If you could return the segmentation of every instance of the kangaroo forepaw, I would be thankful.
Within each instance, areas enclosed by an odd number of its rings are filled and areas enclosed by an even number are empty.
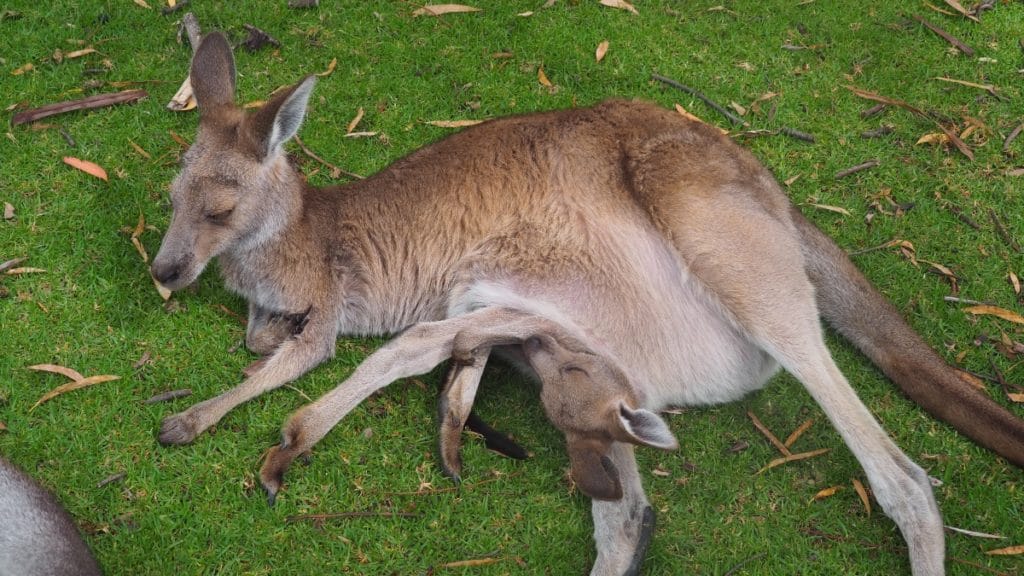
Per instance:
[[[159,443],[163,445],[182,445],[190,443],[202,432],[196,420],[188,411],[176,414],[167,417],[163,420],[158,438]]]
[[[639,576],[641,567],[654,532],[656,521],[656,516],[654,510],[650,506],[646,506],[642,513],[636,547],[631,561],[626,571],[624,572],[624,576]]]

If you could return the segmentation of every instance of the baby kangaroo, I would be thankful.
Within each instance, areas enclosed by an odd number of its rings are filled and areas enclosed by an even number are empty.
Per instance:
[[[272,497],[292,459],[309,450],[367,396],[397,379],[428,371],[454,354],[456,366],[444,393],[450,424],[464,420],[491,347],[516,355],[541,381],[542,402],[554,424],[564,431],[574,475],[592,500],[597,557],[593,575],[635,573],[653,522],[633,455],[633,445],[676,446],[656,412],[668,405],[703,405],[730,401],[762,386],[781,366],[797,377],[817,401],[864,468],[876,498],[907,539],[913,573],[918,576],[943,575],[944,542],[941,519],[926,473],[899,450],[854,393],[825,348],[819,315],[846,336],[923,408],[1017,465],[1024,466],[1024,422],[974,389],[924,343],[836,246],[793,207],[768,170],[717,130],[651,104],[613,100],[593,107],[504,118],[470,128],[411,154],[369,179],[339,187],[312,188],[290,167],[281,147],[300,127],[315,80],[311,77],[278,94],[257,111],[247,112],[235,105],[235,67],[230,48],[222,34],[205,37],[192,61],[191,79],[200,110],[199,132],[172,187],[173,217],[152,269],[155,278],[174,290],[188,285],[217,256],[227,286],[249,300],[248,344],[271,356],[239,386],[164,420],[160,441],[186,444],[239,404],[298,377],[333,355],[337,334],[399,334],[365,360],[344,383],[291,416],[260,474]],[[457,475],[457,440],[448,433],[445,463]],[[304,320],[296,327],[274,320],[297,314]]]
[[[0,457],[0,576],[99,576],[102,572],[79,533],[74,521],[53,495],[4,458]]]

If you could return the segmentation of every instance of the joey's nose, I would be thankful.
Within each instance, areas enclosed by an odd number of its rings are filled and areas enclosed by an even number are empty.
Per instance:
[[[167,285],[172,284],[181,276],[181,266],[176,263],[168,265],[155,260],[151,267],[151,274],[160,284]]]

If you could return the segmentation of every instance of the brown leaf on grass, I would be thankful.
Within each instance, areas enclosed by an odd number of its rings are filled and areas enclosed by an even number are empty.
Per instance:
[[[1011,270],[1008,275],[1008,279],[1012,287],[1015,294],[1020,295],[1021,293],[1021,283],[1017,275]]]
[[[965,8],[956,0],[944,0],[946,4],[955,10],[961,15],[975,22],[981,22],[978,18],[972,14]]]
[[[73,59],[90,54],[97,52],[95,48],[90,47],[66,53],[62,56],[66,59]]]
[[[426,121],[425,123],[429,125],[445,128],[460,128],[467,127],[482,123],[484,120],[452,120],[448,121],[444,120],[437,120],[433,121]]]
[[[605,40],[600,42],[596,49],[595,56],[597,62],[601,62],[605,56],[608,50],[610,45],[609,41]]]
[[[37,273],[43,273],[47,271],[46,269],[31,267],[17,267],[9,269],[4,272],[9,275],[17,275]]]
[[[337,64],[337,58],[333,58],[325,71],[314,74],[318,77],[326,77],[330,75],[335,71]]]
[[[142,147],[130,140],[128,142],[135,152],[147,159],[152,159],[151,155],[142,148]]]
[[[994,85],[988,84],[980,84],[962,80],[945,77],[935,77],[934,80],[957,84],[987,91],[991,95],[998,98],[999,96]]]
[[[1024,316],[1010,310],[990,305],[976,305],[962,309],[967,313],[974,315],[990,315],[995,316],[1001,319],[1020,324],[1024,324]]]
[[[143,8],[150,9],[152,8],[143,0],[133,0],[135,4]]]
[[[117,376],[106,374],[95,376],[89,376],[85,378],[75,378],[63,372],[57,372],[73,379],[66,384],[62,384],[52,389],[37,400],[28,411],[32,412],[36,407],[57,397],[91,385],[114,380],[120,380],[122,376]],[[38,366],[56,367],[51,364],[43,364]],[[75,374],[82,375],[75,371]]]
[[[819,456],[829,452],[829,449],[825,448],[816,450],[794,454],[772,460],[769,464],[757,471],[757,475],[775,467],[791,462],[803,460]]]
[[[788,457],[792,455],[787,446],[776,437],[760,420],[752,411],[748,411],[747,414],[755,427],[762,435],[785,456]]]
[[[836,206],[814,203],[806,203],[806,205],[818,209],[824,210],[841,214],[847,216],[852,216],[851,212],[844,208]]]
[[[3,215],[3,220],[12,220],[15,216],[15,209],[13,205],[8,202],[4,202]]]
[[[154,278],[151,277],[153,282],[156,289],[158,293],[164,301],[169,300],[172,294],[171,290],[167,288]]]
[[[842,486],[832,486],[819,491],[812,497],[811,502],[816,501],[822,500],[826,498],[831,497],[843,488]]]
[[[634,14],[638,14],[637,9],[631,4],[625,0],[600,0],[601,5],[609,7],[628,11]]]
[[[791,447],[814,423],[814,419],[808,419],[790,434],[783,443],[787,448]]]
[[[674,106],[676,111],[682,116],[687,119],[709,125],[714,126],[713,124],[709,124],[699,117],[693,114],[688,111],[682,106],[677,103]],[[715,126],[722,134],[728,134],[729,131],[723,128]]]
[[[143,263],[148,263],[148,256],[147,252],[139,239],[141,235],[145,230],[145,222],[144,215],[140,210],[139,218],[136,226],[133,230],[130,238],[133,245],[141,256]]]
[[[904,101],[880,95],[866,90],[860,89],[851,85],[846,85],[845,87],[859,97],[877,102],[902,108],[924,118],[931,119],[924,111]],[[973,153],[959,137],[944,126],[935,121],[936,126],[945,133],[960,152],[973,161],[974,157]]]
[[[440,565],[439,568],[457,568],[481,566],[493,564],[499,562],[502,558],[491,557],[487,558],[474,559],[450,562]]]
[[[941,133],[928,133],[921,136],[915,143],[918,145],[924,144],[935,145],[946,145],[950,144],[950,140],[947,134],[939,132]]]
[[[1019,555],[1024,554],[1024,545],[1018,545],[987,551],[986,554],[989,555]]]
[[[347,124],[346,134],[351,134],[355,129],[364,116],[365,112],[363,108],[359,107],[357,112],[354,118]]]
[[[58,365],[50,364],[40,364],[27,367],[27,369],[38,371],[48,372],[62,375],[74,381],[84,380],[84,376],[76,370]]]
[[[70,166],[102,180],[108,181],[108,177],[106,171],[98,165],[92,162],[68,156],[63,157],[63,161]]]
[[[34,65],[31,63],[27,63],[22,66],[12,71],[11,74],[17,76],[21,75],[34,69]]]
[[[977,390],[986,390],[986,386],[983,380],[972,374],[959,370],[958,369],[957,374],[960,379]]]
[[[0,421],[0,431],[7,431],[8,428],[7,428],[6,424],[2,421]]]
[[[546,75],[544,71],[544,67],[540,66],[538,69],[538,75],[537,73],[539,83],[544,86],[550,89],[553,85]]]
[[[454,13],[469,13],[482,11],[481,8],[458,4],[439,4],[435,5],[425,5],[413,12],[413,16],[439,16]]]
[[[854,478],[852,482],[854,488],[860,498],[868,516],[871,516],[871,506],[869,496],[866,488],[858,479]]]

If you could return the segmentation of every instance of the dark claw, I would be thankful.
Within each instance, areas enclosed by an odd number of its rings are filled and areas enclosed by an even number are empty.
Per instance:
[[[483,436],[487,448],[510,458],[521,460],[527,459],[529,455],[525,449],[520,446],[503,433],[494,429],[478,417],[474,412],[470,412],[466,422],[465,427]]]
[[[640,525],[640,532],[634,554],[629,566],[622,576],[639,576],[641,567],[653,535],[656,523],[656,517],[655,513],[651,507],[648,506],[643,509],[643,514]]]

